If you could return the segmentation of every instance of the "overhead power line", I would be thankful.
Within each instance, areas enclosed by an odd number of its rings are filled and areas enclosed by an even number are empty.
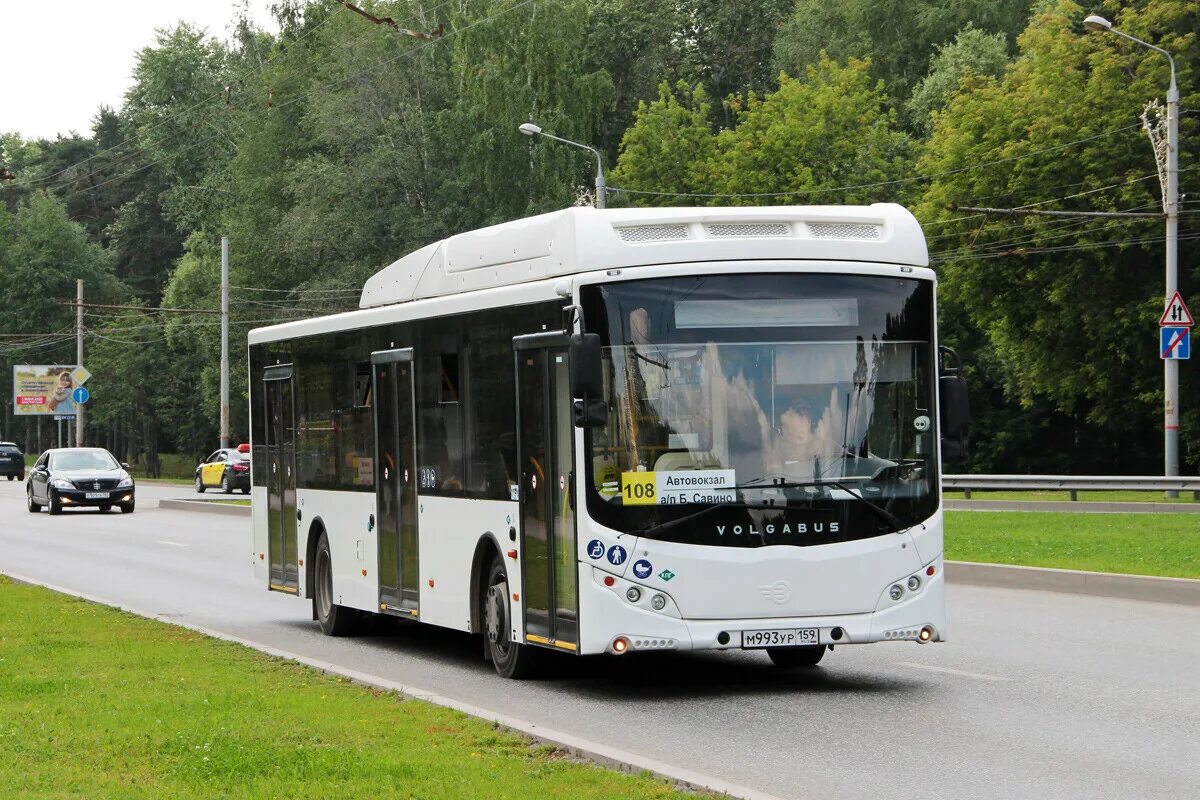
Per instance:
[[[961,206],[953,204],[946,207],[947,211],[973,213],[997,216],[1024,216],[1118,218],[1151,218],[1162,219],[1166,218],[1166,213],[1140,212],[1111,212],[1089,211],[1060,211],[1024,208],[996,208]]]
[[[897,185],[963,173],[1048,153],[1053,152],[1115,134],[1141,128],[1141,124],[1137,123],[1103,132],[1087,137],[1022,154],[929,174],[911,176],[904,178],[871,183],[778,192],[752,193],[713,193],[665,192],[629,189],[609,186],[608,191],[654,196],[714,198],[794,197]]]
[[[119,305],[84,303],[62,300],[55,301],[60,305],[78,308],[91,309],[122,310],[149,312],[155,312],[201,314],[220,314],[221,310],[184,308],[147,307],[128,305]]]

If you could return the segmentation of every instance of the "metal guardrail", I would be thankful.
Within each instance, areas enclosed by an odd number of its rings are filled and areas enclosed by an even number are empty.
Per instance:
[[[961,490],[969,500],[972,490],[1069,490],[1071,500],[1077,500],[1077,491],[1082,490],[1140,490],[1163,491],[1191,491],[1195,500],[1200,501],[1200,477],[1136,476],[1079,476],[1057,475],[943,475],[943,488],[949,490]]]

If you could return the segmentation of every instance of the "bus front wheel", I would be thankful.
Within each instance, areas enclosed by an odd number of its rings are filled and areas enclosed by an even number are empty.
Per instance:
[[[767,653],[771,660],[777,667],[786,668],[799,668],[814,667],[821,661],[826,649],[826,645],[815,645],[789,648],[768,648]]]
[[[315,589],[313,595],[314,616],[319,623],[324,634],[331,636],[348,636],[356,632],[359,620],[357,612],[353,609],[338,605],[333,601],[332,580],[332,563],[330,549],[327,537],[322,532],[317,548],[315,562]]]
[[[509,589],[505,567],[499,557],[495,557],[489,569],[487,587],[483,600],[484,633],[487,641],[489,655],[498,674],[506,678],[519,679],[529,677],[533,673],[536,654],[529,646],[513,641],[511,636],[512,620]]]

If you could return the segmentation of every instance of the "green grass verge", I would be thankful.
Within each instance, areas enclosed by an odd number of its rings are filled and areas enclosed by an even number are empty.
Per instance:
[[[367,689],[233,644],[0,578],[0,796],[71,798],[341,798],[687,798],[663,781],[600,769],[451,710]]]
[[[1168,499],[1163,491],[1128,491],[1122,490],[1100,491],[1081,491],[1077,493],[1078,501],[1107,502],[1151,502],[1196,503],[1191,491],[1180,492],[1180,497]],[[973,490],[971,500],[1039,501],[1070,501],[1070,491],[1062,490],[1055,491],[1039,490],[1009,491],[987,491]],[[943,497],[949,500],[964,500],[963,491],[945,491]]]
[[[945,558],[956,560],[1173,577],[1200,578],[1200,519],[1192,514],[1160,514],[1152,513],[1108,514],[1051,512],[1005,512],[949,511],[945,514]]]

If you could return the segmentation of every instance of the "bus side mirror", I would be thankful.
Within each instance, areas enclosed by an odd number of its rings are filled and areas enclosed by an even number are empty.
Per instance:
[[[603,394],[603,369],[599,334],[587,333],[583,334],[572,334],[569,339],[571,395],[573,399],[575,427],[601,427],[607,423],[607,409]]]
[[[970,413],[967,381],[959,375],[944,375],[939,378],[941,451],[943,462],[951,463],[964,460],[967,454],[966,439],[970,421]]]

